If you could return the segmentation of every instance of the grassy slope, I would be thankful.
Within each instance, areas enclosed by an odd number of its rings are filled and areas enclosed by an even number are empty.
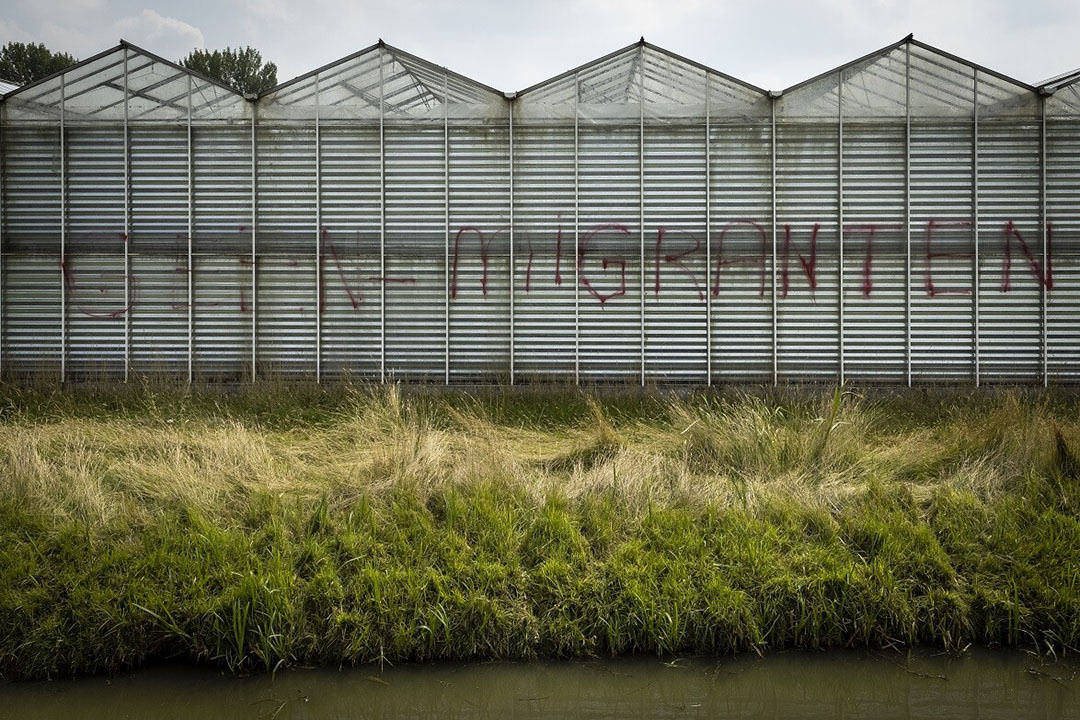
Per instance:
[[[0,672],[15,677],[114,669],[156,657],[183,656],[236,668],[381,660],[661,652],[721,652],[799,646],[924,643],[959,649],[968,643],[1033,644],[1058,651],[1080,647],[1080,467],[1080,418],[1075,397],[1016,393],[835,395],[820,392],[671,396],[612,393],[598,399],[564,390],[473,396],[359,388],[266,387],[233,393],[142,387],[61,392],[0,385]]]

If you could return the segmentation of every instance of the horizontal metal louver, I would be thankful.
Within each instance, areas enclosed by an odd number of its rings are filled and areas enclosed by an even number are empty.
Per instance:
[[[843,129],[844,311],[844,376],[855,381],[904,383],[906,379],[906,302],[907,268],[905,221],[905,124],[896,121],[887,123],[846,122]]]
[[[66,366],[71,377],[88,379],[124,377],[128,302],[128,276],[125,261],[125,156],[123,131],[114,127],[76,126],[67,129],[66,137],[67,239],[61,263],[65,296]]]
[[[192,235],[193,257],[191,266],[193,374],[198,378],[232,380],[252,377],[252,325],[254,313],[252,258],[252,138],[250,126],[197,126],[192,129],[192,212],[193,220]]]
[[[445,369],[448,289],[445,270],[447,261],[445,140],[443,126],[387,125],[384,132],[385,170],[385,270],[377,279],[384,297],[385,372],[390,377],[400,379],[443,379]]]
[[[640,261],[642,252],[639,150],[639,126],[582,126],[579,132],[579,279],[582,286],[580,294],[580,373],[582,378],[592,381],[634,381],[640,378],[642,338],[641,307],[642,274]]]
[[[1054,383],[1077,382],[1076,374],[1080,364],[1080,120],[1048,120],[1046,130],[1047,165],[1046,169],[1047,243],[1053,254],[1044,272],[1053,284],[1047,292],[1047,322],[1046,335],[1048,374]]]
[[[380,281],[379,250],[381,219],[380,206],[380,147],[378,126],[332,125],[322,127],[320,140],[321,166],[321,271],[322,359],[324,376],[378,379],[380,372]]]
[[[971,122],[957,122],[912,120],[910,162],[912,269],[911,304],[911,362],[913,379],[917,382],[974,380],[974,296],[972,291],[974,279],[973,238],[973,127]]]
[[[319,293],[315,269],[317,249],[320,240],[316,217],[315,132],[312,124],[260,124],[256,136],[256,178],[257,198],[256,243],[256,302],[257,374],[261,376],[314,376],[316,371],[316,318]]]
[[[839,245],[837,232],[838,214],[838,127],[836,123],[784,123],[777,124],[777,220],[779,227],[777,251],[778,276],[777,297],[778,371],[781,379],[799,381],[825,381],[839,378],[840,341],[838,279]]]
[[[508,373],[510,352],[509,274],[510,248],[509,215],[509,136],[506,127],[473,128],[450,125],[449,130],[449,228],[452,239],[449,258],[450,280],[449,352],[451,379],[476,381]],[[491,303],[490,298],[506,299]]]
[[[576,264],[575,179],[574,128],[565,124],[554,128],[514,127],[514,209],[516,273],[515,278],[515,366],[519,376],[528,381],[558,380],[574,382],[577,354],[576,334],[578,293]]]
[[[645,377],[659,381],[702,381],[707,375],[707,331],[706,228],[705,135],[701,127],[645,125],[643,159],[646,284],[645,289]]]
[[[1042,328],[1041,283],[1042,248],[1040,218],[1040,128],[1037,122],[986,120],[979,124],[979,362],[979,382],[1034,382],[1042,377]]]
[[[710,132],[710,203],[711,237],[710,260],[703,286],[710,295],[712,371],[713,382],[771,382],[773,375],[773,347],[772,166],[772,143],[770,122],[712,124]]]

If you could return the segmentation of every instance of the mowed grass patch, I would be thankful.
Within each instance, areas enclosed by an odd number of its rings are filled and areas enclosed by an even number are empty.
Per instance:
[[[718,653],[796,647],[929,644],[957,651],[970,643],[1034,646],[1060,654],[1080,647],[1080,418],[1075,395],[1013,391],[860,393],[814,389],[674,394],[625,390],[594,394],[563,390],[463,393],[393,387],[260,385],[242,390],[137,385],[68,390],[0,385],[0,673],[21,678],[115,670],[160,658],[187,658],[237,670],[278,668],[288,664],[653,653]]]

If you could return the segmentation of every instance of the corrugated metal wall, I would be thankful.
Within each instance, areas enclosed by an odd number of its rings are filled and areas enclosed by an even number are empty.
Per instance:
[[[0,211],[0,371],[75,379],[160,374],[202,380],[264,377],[401,379],[437,382],[663,382],[1072,383],[1080,379],[1080,107],[908,40],[775,96],[642,42],[511,97],[381,44],[276,88],[254,103],[127,44],[11,96],[3,102]]]

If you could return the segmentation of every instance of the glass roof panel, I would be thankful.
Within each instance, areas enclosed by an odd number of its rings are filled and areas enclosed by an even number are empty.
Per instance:
[[[1046,101],[1046,111],[1048,116],[1061,117],[1075,117],[1080,116],[1080,82],[1057,89],[1052,96],[1048,97]]]
[[[913,43],[910,47],[911,77],[911,116],[916,117],[972,117],[974,110],[974,68],[929,49]]]
[[[907,50],[902,45],[890,51],[851,66],[842,71],[842,114],[843,118],[903,118],[906,114],[906,96]]]
[[[1025,117],[1030,118],[1040,117],[1039,101],[1037,93],[1029,89],[982,71],[978,71],[979,111],[979,118]]]
[[[6,99],[9,119],[59,121],[62,105],[65,121],[73,123],[123,121],[127,96],[128,121],[181,120],[187,119],[189,87],[199,87],[201,96],[191,104],[205,117],[219,117],[220,112],[229,117],[243,117],[242,99],[239,95],[130,45],[124,45],[73,66],[59,75],[24,87]]]
[[[706,101],[712,117],[768,116],[768,95],[762,91],[648,44],[640,43],[623,49],[568,73],[524,91],[516,107],[517,116],[525,120],[572,120],[577,105],[579,117],[587,121],[630,120],[644,116],[651,121],[706,117]]]
[[[489,117],[506,117],[505,100],[502,95],[440,67],[387,46],[375,46],[294,82],[288,83],[260,98],[259,117],[270,119],[313,119],[316,115],[316,87],[318,91],[318,116],[322,119],[379,119],[380,94],[385,106],[385,118],[389,120],[420,119],[442,119],[444,114]]]

